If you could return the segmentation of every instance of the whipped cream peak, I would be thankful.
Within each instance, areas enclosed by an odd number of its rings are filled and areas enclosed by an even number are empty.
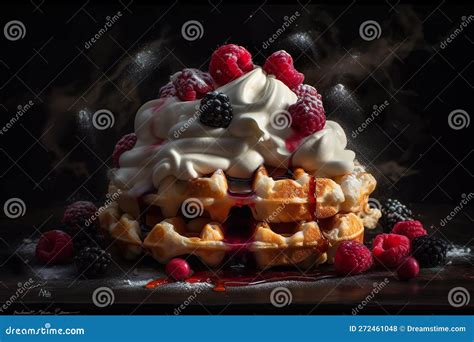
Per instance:
[[[239,178],[250,178],[258,167],[263,164],[286,169],[292,159],[292,166],[299,166],[316,175],[335,176],[351,172],[354,166],[354,153],[345,149],[347,144],[346,136],[340,125],[329,120],[323,129],[305,138],[293,154],[286,148],[285,139],[291,135],[293,131],[289,124],[283,127],[273,124],[275,113],[285,113],[289,106],[297,101],[297,96],[282,82],[271,76],[267,76],[263,70],[257,67],[244,75],[216,89],[229,97],[233,110],[233,118],[228,128],[214,128],[200,124],[199,117],[200,100],[182,102],[176,97],[163,98],[147,102],[138,110],[135,120],[135,132],[137,136],[137,142],[134,148],[122,154],[120,158],[120,168],[115,170],[111,174],[112,181],[119,187],[139,194],[157,188],[166,177],[172,176],[182,180],[197,178],[222,168],[229,176]]]

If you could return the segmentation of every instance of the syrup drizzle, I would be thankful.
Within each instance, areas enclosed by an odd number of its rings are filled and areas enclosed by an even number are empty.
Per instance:
[[[254,191],[244,192],[246,193],[239,192],[235,192],[229,189],[228,188],[227,193],[229,197],[235,200],[235,206],[240,207],[247,205],[253,205],[254,203],[255,197],[256,195]]]
[[[151,281],[145,285],[145,288],[151,289],[155,288],[159,286],[165,285],[173,282],[174,281],[167,278],[160,278],[152,281]]]
[[[243,206],[241,207],[236,207],[232,208],[226,221],[222,224],[225,234],[224,242],[230,247],[232,252],[241,251],[247,251],[251,245],[251,241],[255,231],[256,226],[256,222],[253,217],[251,210],[248,206]]]
[[[227,193],[229,197],[235,200],[235,206],[240,207],[247,205],[253,205],[256,196],[255,191],[252,190],[251,183],[251,179],[240,179],[236,178],[228,177],[228,183],[229,187]]]
[[[224,270],[216,273],[207,271],[196,272],[184,281],[190,284],[199,283],[207,283],[213,285],[213,291],[218,292],[225,292],[228,287],[252,286],[280,281],[298,281],[313,282],[328,278],[333,278],[337,276],[332,272],[318,271],[303,273],[292,271],[272,271],[258,272],[255,270],[251,271],[239,272]],[[247,222],[243,222],[242,217],[253,217],[251,214],[243,212],[245,206],[253,206],[256,194],[254,190],[245,190],[250,188],[249,180],[233,179],[229,179],[229,189],[227,190],[228,196],[233,198],[236,202],[233,210],[237,209],[237,215],[234,214],[233,220],[228,220],[223,224],[226,231],[226,237],[225,242],[231,247],[231,251],[238,255],[243,255],[249,252],[250,243],[255,226],[255,222],[251,219]],[[311,175],[308,188],[308,205],[312,219],[316,221],[316,178]],[[152,289],[168,284],[176,282],[169,278],[160,278],[151,281],[145,285],[145,288]],[[293,155],[289,158],[287,172],[280,178],[288,178],[293,176]],[[288,139],[293,139],[290,143],[295,145],[299,144],[301,137],[293,136]]]
[[[231,271],[220,271],[216,273],[208,271],[200,271],[202,272],[197,272],[184,281],[190,284],[201,283],[213,284],[213,291],[218,292],[225,292],[230,287],[252,286],[281,281],[297,281],[312,282],[324,279],[337,277],[333,272],[316,271],[307,273],[303,273],[291,271],[268,271],[259,273],[253,272],[238,273]],[[154,280],[145,285],[145,288],[152,289],[157,287],[176,282],[168,278],[159,278],[161,279]]]

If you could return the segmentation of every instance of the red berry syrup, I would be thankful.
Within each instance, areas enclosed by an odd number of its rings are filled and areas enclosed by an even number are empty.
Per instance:
[[[209,271],[203,271],[201,272],[197,272],[193,275],[184,281],[188,283],[207,283],[214,284],[213,291],[218,292],[225,292],[230,287],[234,287],[251,286],[280,281],[290,281],[288,280],[311,282],[329,278],[333,278],[337,276],[332,272],[326,271],[316,271],[305,273],[290,271],[268,271],[258,272],[252,271],[243,273],[232,271],[220,271],[216,273]],[[165,279],[159,279],[149,282],[145,287],[150,289],[173,282],[173,280]]]

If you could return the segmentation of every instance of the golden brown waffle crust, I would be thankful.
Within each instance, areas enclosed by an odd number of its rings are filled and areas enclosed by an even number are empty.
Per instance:
[[[244,248],[254,254],[258,267],[262,269],[270,267],[283,265],[310,268],[326,262],[328,249],[330,241],[324,236],[329,231],[322,231],[315,221],[298,223],[293,234],[280,234],[273,231],[270,224],[266,222],[258,223],[251,240],[243,246],[238,246],[224,242],[223,228],[220,223],[210,221],[206,222],[202,221],[204,225],[197,234],[192,222],[186,224],[181,217],[166,219],[155,225],[143,241],[138,228],[138,221],[131,219],[128,214],[121,214],[117,206],[111,206],[105,210],[101,212],[100,219],[101,225],[115,241],[121,252],[128,258],[134,258],[145,252],[161,263],[165,263],[174,257],[189,254],[195,255],[208,265],[212,267],[218,267],[222,262],[226,254],[236,253]],[[346,214],[353,216],[356,221],[360,220],[355,214]],[[357,226],[361,226],[360,222]]]
[[[369,197],[376,187],[376,180],[371,174],[360,168],[349,174],[332,178],[317,178],[313,177],[300,168],[294,170],[292,179],[274,179],[270,177],[264,167],[260,167],[256,172],[251,185],[251,195],[244,198],[234,196],[229,190],[229,185],[225,174],[222,170],[218,170],[211,176],[185,181],[178,180],[173,177],[167,177],[156,191],[143,197],[145,205],[159,207],[164,217],[169,218],[180,216],[183,204],[186,200],[193,199],[198,203],[203,212],[203,216],[209,217],[214,221],[223,223],[229,215],[231,209],[236,206],[248,205],[251,209],[255,220],[274,223],[306,221],[328,218],[340,213],[361,213],[372,218],[366,220],[369,228],[373,228],[380,216],[378,209],[371,210],[368,203]],[[138,200],[126,194],[125,190],[118,200],[120,208],[134,217],[138,217],[139,211]]]
[[[100,217],[101,227],[106,230],[115,242],[122,254],[127,258],[135,258],[145,252],[161,263],[165,263],[173,257],[190,254],[195,255],[208,265],[212,267],[217,267],[222,263],[226,254],[236,253],[243,248],[254,254],[258,267],[262,269],[274,266],[296,266],[300,268],[311,268],[325,262],[332,257],[334,250],[341,241],[350,240],[363,241],[364,228],[361,219],[353,213],[345,214],[339,214],[320,223],[313,221],[297,223],[293,234],[281,234],[274,231],[270,222],[259,222],[251,239],[245,246],[237,246],[225,242],[222,224],[204,219],[197,219],[187,223],[180,217],[166,219],[155,225],[144,240],[141,236],[138,221],[131,218],[128,214],[121,212],[116,203],[101,212]]]
[[[145,252],[161,263],[165,263],[173,257],[190,254],[195,255],[208,265],[214,267],[221,265],[226,255],[244,249],[254,254],[258,267],[263,268],[282,265],[293,265],[306,268],[326,262],[332,262],[338,245],[343,241],[351,240],[363,242],[364,225],[374,228],[380,216],[380,210],[369,207],[368,200],[376,185],[375,177],[358,167],[353,173],[331,179],[313,177],[300,168],[294,170],[292,179],[274,179],[269,176],[265,168],[261,167],[256,172],[251,186],[252,194],[243,198],[231,195],[225,173],[218,169],[212,176],[186,181],[179,181],[172,177],[166,178],[159,190],[144,197],[146,207],[159,207],[164,217],[162,221],[150,216],[140,218],[140,208],[137,200],[123,191],[117,200],[100,213],[100,225],[114,240],[122,253],[128,258],[135,258]],[[226,242],[224,224],[232,207],[248,205],[257,224],[250,241],[240,246]],[[202,206],[202,216],[185,222],[180,213],[181,205],[189,198],[196,199]],[[284,223],[293,223],[294,227],[290,232],[280,233],[273,228]],[[146,237],[141,236],[139,220],[153,227]],[[109,193],[118,193],[112,183],[109,188]]]

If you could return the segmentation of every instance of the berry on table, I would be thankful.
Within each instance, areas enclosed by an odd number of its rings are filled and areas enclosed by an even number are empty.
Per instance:
[[[135,133],[130,133],[125,135],[116,143],[112,156],[114,167],[120,167],[119,162],[120,157],[123,153],[132,149],[135,145],[137,141],[137,137]]]
[[[399,201],[395,199],[388,199],[382,207],[382,213],[387,226],[386,228],[388,231],[391,230],[396,223],[402,221],[406,221],[413,220],[413,214],[411,210],[407,206],[403,204]]]
[[[301,135],[306,136],[310,135],[324,128],[326,121],[325,111],[321,100],[313,96],[306,96],[301,98],[294,104],[289,106],[288,110],[291,116],[291,127],[298,131]]]
[[[404,258],[408,256],[410,252],[410,240],[406,236],[395,234],[380,234],[375,237],[373,244],[373,248],[372,252],[375,259],[378,263],[388,268],[394,268],[400,265]]]
[[[111,262],[111,255],[103,249],[96,247],[87,247],[82,249],[79,254],[75,258],[75,263],[78,270],[81,274],[87,277],[94,277],[105,274]]]
[[[391,233],[396,234],[403,235],[408,237],[410,241],[417,237],[427,235],[427,233],[423,226],[423,224],[419,221],[413,220],[411,221],[401,221],[395,224],[393,228]]]
[[[205,125],[211,127],[220,128],[224,128],[228,127],[233,117],[232,111],[233,112],[229,97],[223,93],[217,92],[210,92],[201,100],[200,109],[200,122]]]
[[[178,72],[171,76],[171,81],[176,90],[178,97],[183,101],[193,101],[201,98],[207,93],[214,90],[214,86],[213,81],[209,73],[203,72],[197,69],[190,68],[186,68]]]
[[[77,255],[84,247],[91,246],[89,247],[104,246],[104,238],[98,234],[98,220],[94,219],[97,213],[98,209],[92,202],[84,201],[78,201],[68,206],[66,209],[62,220],[66,227],[66,229],[72,239],[74,248]]]
[[[85,227],[80,231],[73,237],[73,245],[77,255],[82,249],[88,247],[98,247],[105,248],[105,239],[103,235],[99,233],[96,226],[93,226],[89,226]]]
[[[252,70],[254,67],[251,54],[244,47],[233,44],[220,46],[212,55],[209,67],[209,71],[214,80],[219,86],[226,84]]]
[[[190,276],[191,276],[192,272],[191,268],[188,263],[184,259],[178,258],[174,258],[169,261],[165,266],[165,270],[168,276],[178,281],[184,280]]]
[[[92,202],[86,201],[77,201],[66,207],[64,214],[63,213],[62,223],[66,225],[68,228],[73,230],[85,224],[85,222],[95,215],[98,209]]]
[[[416,259],[412,257],[407,257],[409,258],[404,259],[400,265],[397,269],[397,272],[399,279],[404,280],[415,278],[419,273],[420,268],[418,263]]]
[[[372,254],[368,248],[364,245],[354,241],[344,241],[339,245],[335,255],[334,265],[336,273],[340,275],[358,274],[366,271],[372,266],[373,262]]]
[[[275,52],[267,58],[265,63],[262,69],[268,74],[274,75],[277,79],[281,81],[291,89],[297,89],[301,85],[304,80],[304,75],[296,70],[293,65],[293,60],[290,54],[283,50]]]
[[[432,236],[422,236],[415,238],[412,242],[412,255],[418,260],[419,264],[423,267],[435,267],[444,264],[446,260],[446,256],[448,248],[448,245],[445,240]]]
[[[73,254],[73,246],[71,238],[68,234],[62,231],[58,230],[53,230],[45,233],[41,236],[37,244],[36,249],[36,258],[44,263],[51,264],[56,264],[68,262],[71,258]]]

